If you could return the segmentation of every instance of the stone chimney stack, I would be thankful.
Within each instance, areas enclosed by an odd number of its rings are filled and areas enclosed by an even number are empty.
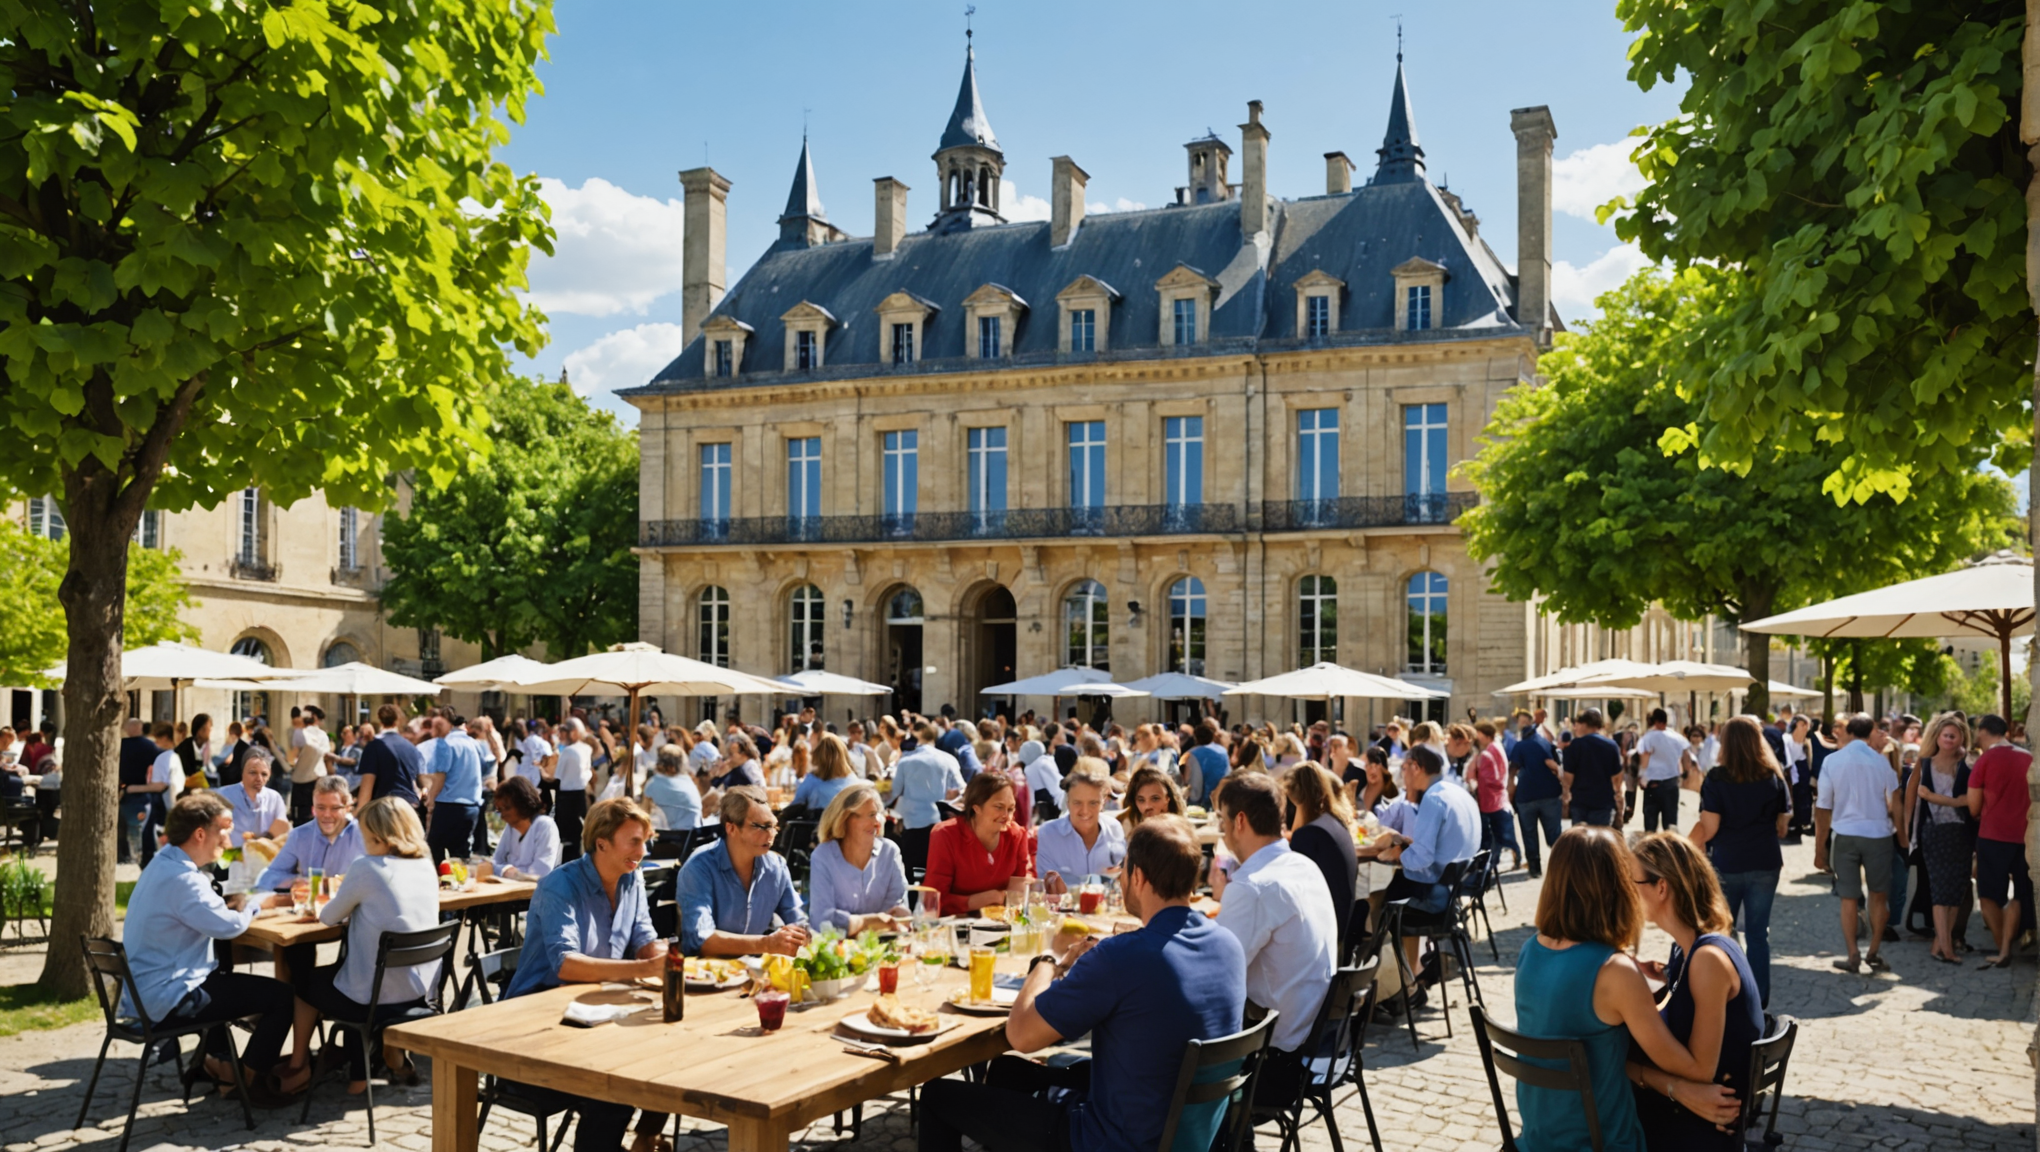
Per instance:
[[[892,177],[882,177],[875,180],[875,201],[873,259],[891,260],[907,231],[906,216],[908,186]]]
[[[1261,122],[1263,103],[1257,99],[1248,103],[1249,121],[1241,126],[1243,145],[1243,181],[1241,191],[1241,229],[1244,237],[1249,240],[1268,231],[1267,175],[1267,146],[1271,135]]]
[[[1052,192],[1052,213],[1050,239],[1051,248],[1058,249],[1065,247],[1072,241],[1085,215],[1084,197],[1089,175],[1067,156],[1053,157]]]
[[[723,298],[726,288],[726,198],[732,183],[710,167],[703,167],[680,172],[679,178],[684,190],[683,240],[682,341],[689,344],[698,334],[704,321]]]
[[[1537,333],[1540,344],[1549,339],[1552,256],[1552,155],[1556,134],[1554,122],[1546,105],[1511,110],[1511,125],[1517,141],[1518,195],[1518,266],[1517,323]]]
[[[1347,194],[1352,191],[1352,174],[1356,167],[1342,151],[1324,153],[1326,164],[1326,194],[1331,195]]]

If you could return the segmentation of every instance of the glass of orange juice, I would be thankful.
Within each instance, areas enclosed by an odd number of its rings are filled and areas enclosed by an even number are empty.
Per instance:
[[[993,998],[994,970],[996,955],[994,948],[987,946],[972,946],[969,952],[969,998],[974,1003],[990,1003]]]

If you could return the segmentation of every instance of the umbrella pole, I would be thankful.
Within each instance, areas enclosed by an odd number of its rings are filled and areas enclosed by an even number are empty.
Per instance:
[[[2002,715],[2008,726],[2014,721],[2012,712],[2011,657],[2012,639],[2011,635],[2012,627],[2008,624],[2001,624],[1999,629],[2001,696],[2003,711]]]
[[[624,796],[629,797],[634,796],[635,776],[635,766],[638,736],[640,700],[638,690],[634,688],[629,692],[629,742],[630,754],[627,762],[623,767],[625,783]]]

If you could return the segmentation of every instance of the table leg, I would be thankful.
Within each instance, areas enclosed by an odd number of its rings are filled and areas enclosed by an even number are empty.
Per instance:
[[[477,1100],[478,1075],[474,1069],[457,1066],[448,1059],[434,1058],[433,1063],[432,1111],[433,1115],[432,1152],[475,1152],[478,1143]]]
[[[728,1128],[728,1152],[787,1152],[790,1136],[783,1124],[767,1119],[742,1118],[731,1122]]]

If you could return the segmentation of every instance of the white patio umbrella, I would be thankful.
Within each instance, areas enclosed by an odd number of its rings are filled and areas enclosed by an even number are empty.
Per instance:
[[[1101,696],[1115,698],[1148,697],[1148,691],[1114,683],[1109,673],[1098,669],[1082,667],[1066,667],[1044,674],[982,689],[980,695],[1045,696],[1056,697]]]
[[[1675,660],[1645,665],[1628,672],[1617,671],[1598,674],[1582,680],[1577,686],[1584,688],[1602,685],[1646,689],[1653,693],[1686,692],[1724,692],[1745,690],[1754,683],[1753,677],[1744,669],[1732,666],[1684,660]]]
[[[446,687],[475,688],[494,691],[517,686],[520,679],[530,679],[546,675],[551,666],[518,654],[513,653],[435,677],[435,682]]]
[[[1999,641],[2001,698],[2005,718],[2011,719],[2011,640],[2034,631],[2034,572],[2032,559],[2003,551],[1982,562],[1951,572],[1831,600],[1741,625],[1744,632],[1826,638],[1943,638],[1981,634]]]
[[[1570,688],[1599,676],[1637,672],[1649,666],[1640,662],[1621,658],[1611,658],[1559,669],[1554,672],[1524,680],[1495,691],[1495,696],[1522,695],[1536,696],[1548,694],[1548,690]]]
[[[1229,689],[1235,687],[1234,683],[1215,680],[1180,672],[1168,672],[1131,681],[1125,686],[1146,692],[1156,699],[1171,701],[1188,700],[1217,700]]]
[[[121,674],[127,688],[133,690],[170,690],[200,679],[262,680],[290,676],[293,670],[272,667],[250,657],[205,649],[177,642],[166,642],[123,651],[121,661]],[[67,665],[60,663],[44,673],[50,680],[63,682]]]
[[[1782,681],[1772,680],[1768,682],[1768,694],[1773,698],[1784,697],[1794,697],[1805,698],[1822,696],[1823,692],[1817,689],[1801,688]]]
[[[1539,698],[1580,700],[1607,699],[1656,699],[1660,693],[1651,689],[1617,686],[1580,686],[1582,687],[1552,689],[1536,693]]]
[[[312,670],[292,670],[290,675],[273,678],[263,686],[285,692],[310,693],[327,693],[346,696],[411,695],[437,695],[443,691],[442,686],[431,681],[414,678],[359,662],[349,662],[335,666]]]
[[[1224,691],[1223,696],[1257,695],[1307,700],[1326,700],[1339,697],[1412,700],[1450,698],[1448,693],[1396,678],[1372,674],[1327,662],[1321,662],[1301,669],[1236,685]]]
[[[888,686],[836,673],[819,670],[808,670],[779,678],[781,683],[789,685],[794,694],[806,696],[820,695],[881,696],[890,694],[893,690]]]

